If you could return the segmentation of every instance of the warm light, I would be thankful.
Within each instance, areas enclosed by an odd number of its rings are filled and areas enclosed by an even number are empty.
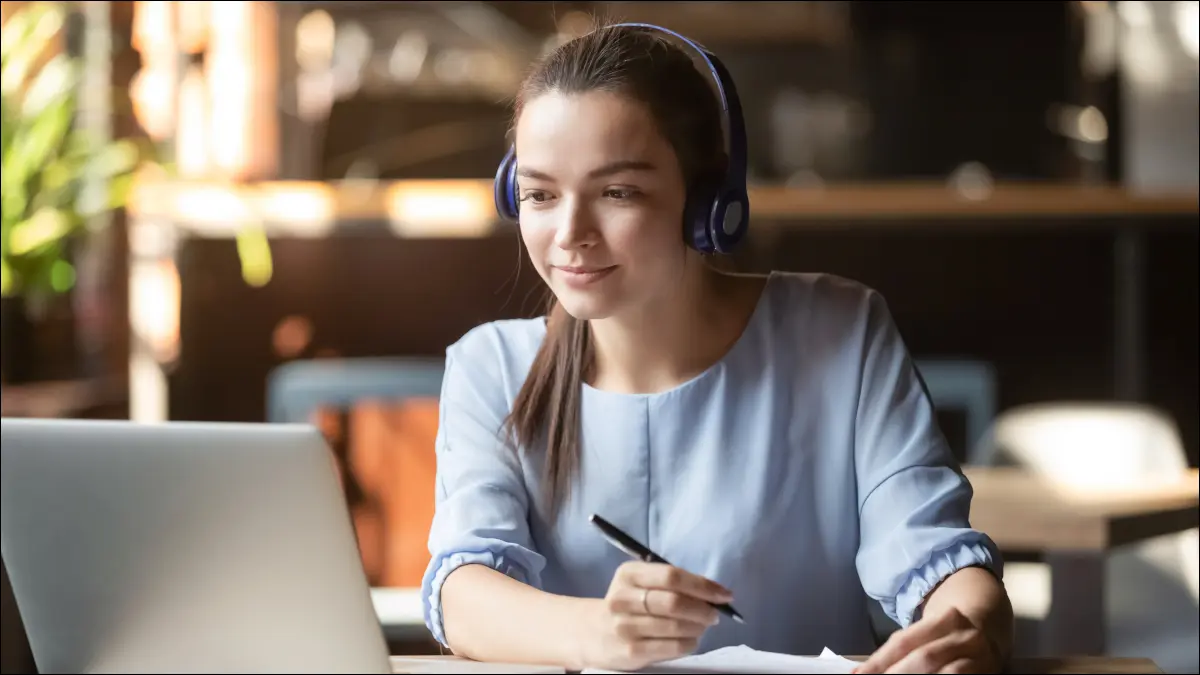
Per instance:
[[[176,34],[171,2],[161,1],[139,1],[134,3],[131,40],[133,48],[140,53],[142,67],[133,77],[130,86],[130,96],[134,114],[139,123],[151,138],[161,141],[171,137],[175,131],[177,109],[176,62]]]
[[[135,74],[130,85],[130,96],[135,116],[141,126],[151,138],[161,141],[171,136],[174,130],[175,116],[175,98],[176,92],[174,71],[167,68],[153,67],[148,65]]]
[[[1107,120],[1102,112],[1093,106],[1054,105],[1048,113],[1048,126],[1056,132],[1074,140],[1085,143],[1103,143],[1108,139],[1109,133]]]
[[[396,80],[404,83],[415,81],[420,75],[429,52],[429,44],[424,34],[416,29],[404,33],[393,47],[388,62],[388,73]]]
[[[394,185],[388,190],[387,206],[391,227],[394,233],[403,236],[483,236],[492,230],[495,217],[494,197],[488,186],[477,181],[447,180],[438,182],[412,181]]]
[[[953,190],[962,198],[974,201],[978,201],[986,199],[992,195],[995,186],[991,173],[986,166],[980,162],[974,161],[962,164],[949,176],[949,182]]]
[[[1102,112],[1094,106],[1088,106],[1080,111],[1075,122],[1078,138],[1086,142],[1097,143],[1106,141],[1108,137],[1108,128],[1106,119]]]
[[[212,146],[206,121],[208,105],[208,96],[201,71],[193,65],[188,71],[180,85],[178,119],[175,141],[176,164],[180,175],[187,178],[203,177],[208,173],[210,164],[210,150]],[[229,138],[224,143],[232,142]]]
[[[1051,600],[1051,581],[1049,568],[1045,564],[1034,563],[1006,562],[1003,569],[1003,582],[1013,607],[1013,611],[1017,618],[1031,620],[1044,620],[1049,612]]]
[[[131,421],[144,424],[161,423],[167,421],[169,415],[168,388],[166,374],[151,354],[144,350],[133,349],[131,354],[129,364],[129,408]]]
[[[275,182],[247,185],[228,183],[174,183],[151,179],[135,181],[131,195],[129,212],[140,219],[165,219],[191,232],[208,237],[229,237],[250,226],[295,237],[325,237],[336,227],[338,215],[333,186],[327,184],[302,182]]]
[[[139,260],[131,263],[130,280],[130,325],[134,335],[144,342],[158,362],[170,362],[177,358],[179,349],[180,281],[177,267],[171,259],[150,260]]]
[[[215,2],[149,2],[135,2],[134,44],[142,56],[143,68],[132,80],[130,92],[136,117],[154,140],[173,140],[179,174],[188,178],[217,177],[228,179],[267,178],[276,171],[278,132],[275,116],[277,90],[276,19],[273,3],[239,1]],[[203,54],[203,68],[192,65],[178,82],[181,53]]]
[[[1131,406],[1078,405],[1059,404],[1042,406],[1028,406],[1010,414],[995,430],[995,446],[1006,450],[1017,463],[1064,490],[1064,494],[1077,493],[1082,497],[1099,489],[1121,491],[1149,489],[1158,484],[1176,482],[1187,468],[1177,430],[1169,419],[1151,409]]]
[[[171,214],[186,222],[191,226],[218,228],[228,231],[235,231],[244,224],[255,221],[256,215],[247,200],[233,186],[196,185],[185,186],[176,193]]]
[[[131,32],[131,44],[134,49],[144,55],[149,54],[161,55],[173,54],[175,47],[175,24],[172,9],[172,2],[161,0],[141,0],[134,3]]]
[[[336,34],[336,27],[333,19],[328,12],[321,8],[307,13],[298,23],[296,29],[296,47],[295,58],[301,70],[318,71],[329,69],[332,60]]]
[[[186,53],[197,54],[205,50],[209,36],[209,19],[210,5],[216,3],[194,0],[182,0],[176,3],[178,10],[177,17],[179,29],[179,35],[180,49]]]
[[[221,2],[214,5],[211,16],[214,30],[212,42],[206,61],[206,78],[210,103],[209,111],[210,159],[217,174],[226,177],[239,177],[248,169],[249,147],[253,141],[249,128],[253,102],[251,67],[252,41],[251,27],[253,2]]]
[[[326,184],[298,183],[274,183],[256,189],[256,210],[260,219],[271,223],[285,225],[292,236],[326,236],[335,226],[335,208],[331,188]]]

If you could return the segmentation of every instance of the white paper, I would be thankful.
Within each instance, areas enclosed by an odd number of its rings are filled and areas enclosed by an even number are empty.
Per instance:
[[[806,657],[758,651],[744,645],[715,650],[707,653],[662,662],[635,672],[642,673],[748,673],[848,674],[857,664],[853,661],[839,656],[827,648],[817,657]],[[622,671],[587,669],[582,673],[618,673]]]

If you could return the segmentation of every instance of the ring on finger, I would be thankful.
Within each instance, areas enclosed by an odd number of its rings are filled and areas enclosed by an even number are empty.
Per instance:
[[[649,589],[643,589],[642,604],[644,611],[646,615],[652,614],[652,613],[648,605],[648,599]]]

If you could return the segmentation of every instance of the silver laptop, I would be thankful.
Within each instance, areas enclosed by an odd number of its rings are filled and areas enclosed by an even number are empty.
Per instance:
[[[122,673],[155,672],[390,673],[387,647],[371,598],[336,465],[322,435],[308,426],[195,423],[148,425],[111,421],[55,421],[5,419],[0,422],[1,550],[39,672]]]

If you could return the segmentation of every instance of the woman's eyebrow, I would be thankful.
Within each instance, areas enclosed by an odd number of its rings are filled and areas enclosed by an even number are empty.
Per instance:
[[[657,167],[651,162],[644,160],[617,160],[592,170],[588,174],[589,180],[629,171],[655,171]],[[548,182],[554,182],[554,178],[545,172],[530,167],[518,166],[518,176]]]

